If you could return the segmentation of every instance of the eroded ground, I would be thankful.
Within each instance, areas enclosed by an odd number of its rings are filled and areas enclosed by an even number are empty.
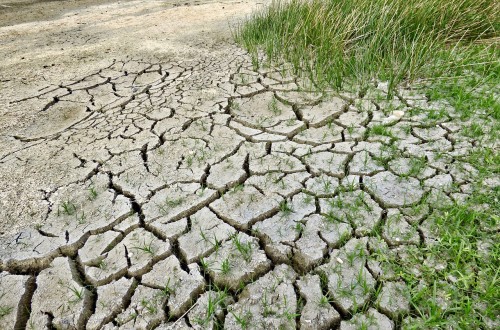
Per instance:
[[[226,329],[326,329],[393,328],[411,320],[408,289],[386,258],[406,258],[417,247],[434,244],[437,238],[431,216],[436,206],[466,200],[477,170],[458,159],[475,148],[475,140],[461,135],[464,125],[452,107],[442,102],[430,102],[418,91],[403,89],[389,102],[382,82],[362,92],[325,95],[309,92],[309,82],[288,75],[285,70],[256,69],[244,51],[222,40],[230,40],[225,16],[213,14],[217,5],[241,16],[255,3],[219,3],[179,9],[150,8],[150,3],[133,2],[136,7],[120,7],[121,19],[106,18],[120,30],[129,24],[132,41],[148,35],[133,31],[143,23],[145,31],[168,17],[176,17],[175,26],[194,25],[179,36],[164,31],[164,49],[159,39],[150,42],[156,47],[128,46],[131,56],[110,36],[110,56],[100,52],[107,39],[94,31],[96,59],[83,55],[83,64],[72,57],[85,52],[86,43],[77,38],[60,60],[54,53],[40,57],[32,49],[33,68],[9,58],[2,73],[2,131],[0,157],[2,235],[0,239],[0,328],[46,329],[210,329],[221,325]],[[21,56],[23,47],[3,44],[2,52]],[[17,28],[0,29],[3,42]],[[47,59],[71,63],[54,69]],[[74,22],[63,17],[57,21],[66,28]],[[33,31],[21,36],[35,45]],[[20,31],[36,26],[19,25]],[[201,42],[187,38],[199,35]],[[18,67],[22,75],[13,76]]]

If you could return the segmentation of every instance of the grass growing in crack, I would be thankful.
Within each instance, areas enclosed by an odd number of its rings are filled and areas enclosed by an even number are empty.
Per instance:
[[[202,257],[201,259],[200,257],[200,265],[201,269],[205,272],[208,272],[209,270],[209,262]]]
[[[170,279],[171,281],[170,277],[167,281],[167,282],[163,288],[162,289],[162,294],[168,297],[169,296],[174,292],[174,290],[170,283]]]
[[[313,196],[308,194],[306,194],[306,196],[303,201],[304,205],[310,205],[315,203],[315,200]]]
[[[317,86],[341,88],[353,81],[363,84],[374,78],[389,82],[389,98],[398,83],[425,77],[456,76],[457,72],[473,68],[489,66],[498,58],[498,49],[489,46],[495,43],[499,26],[498,15],[498,3],[494,0],[394,0],[363,0],[329,1],[313,0],[307,1],[294,0],[290,1],[273,1],[270,6],[256,13],[235,32],[235,39],[245,47],[256,61],[261,50],[270,62],[278,62],[283,59],[292,65],[295,72],[305,71]]]
[[[268,293],[266,289],[263,294],[262,303],[263,307],[263,311],[262,313],[263,317],[268,317],[276,314],[276,310],[275,312],[273,309],[272,303],[269,303],[267,296]]]
[[[426,167],[427,165],[427,161],[425,157],[412,157],[409,162],[409,168],[408,172],[400,176],[405,177],[410,176],[415,177],[419,175]]]
[[[165,205],[171,208],[173,208],[182,205],[183,201],[184,203],[184,198],[180,198],[172,199],[167,198],[165,201]]]
[[[97,263],[97,267],[101,269],[102,270],[106,270],[108,266],[107,262],[104,260],[100,260],[98,264]]]
[[[294,229],[299,236],[304,230],[304,225],[300,222],[296,222],[296,225],[295,223]]]
[[[200,228],[200,236],[203,241],[208,243],[209,241],[209,240],[202,228]]]
[[[341,222],[341,218],[336,214],[338,213],[331,211],[330,211],[323,215],[323,219],[327,222],[333,224],[335,224]]]
[[[366,274],[364,270],[365,269],[364,267],[360,267],[360,270],[357,275],[356,282],[357,280],[357,285],[360,285],[363,291],[363,294],[366,295],[370,293],[372,289],[371,287],[368,283]]]
[[[321,177],[320,181],[321,179],[322,188],[324,193],[329,194],[333,193],[335,191],[335,187],[334,187],[330,178],[322,177]]]
[[[238,184],[232,188],[230,192],[232,193],[236,193],[244,190],[244,185],[242,184]]]
[[[330,304],[330,300],[327,296],[323,295],[322,295],[320,299],[318,301],[318,306],[321,307],[328,307]]]
[[[301,316],[293,311],[288,310],[290,309],[286,309],[283,313],[283,317],[284,317],[289,321],[293,321],[297,316]]]

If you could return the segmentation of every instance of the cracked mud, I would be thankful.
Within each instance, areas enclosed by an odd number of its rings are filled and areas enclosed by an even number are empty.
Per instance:
[[[28,88],[25,96],[7,99],[10,111],[31,109],[34,120],[13,133],[3,134],[0,155],[4,203],[0,244],[0,306],[7,315],[0,318],[0,328],[113,329],[212,329],[217,323],[228,329],[240,329],[245,323],[256,329],[357,329],[361,327],[391,329],[411,312],[405,284],[378,257],[380,253],[404,255],[405,247],[431,244],[435,238],[426,219],[432,212],[432,196],[441,196],[439,202],[465,199],[476,170],[455,158],[474,148],[474,142],[461,136],[462,124],[451,106],[429,102],[418,91],[404,90],[387,102],[384,84],[370,86],[369,92],[330,94],[313,93],[308,82],[289,75],[281,68],[254,68],[250,57],[238,47],[224,43],[222,51],[200,53],[188,60],[111,59],[75,79],[48,79],[41,88]],[[8,178],[21,179],[29,175],[31,191],[18,191]],[[424,115],[436,107],[446,107],[446,116],[436,120]],[[426,199],[430,200],[418,215],[411,208]],[[16,193],[23,202],[27,195],[34,199],[28,206],[15,202]]]

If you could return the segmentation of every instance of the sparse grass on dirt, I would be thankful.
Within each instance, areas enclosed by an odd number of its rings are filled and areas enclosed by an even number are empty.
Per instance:
[[[405,281],[410,289],[413,320],[403,325],[403,329],[451,329],[478,328],[494,329],[498,321],[500,306],[500,285],[499,281],[500,261],[500,250],[498,229],[500,216],[500,192],[498,188],[491,188],[480,185],[484,178],[498,177],[500,160],[498,153],[492,153],[491,148],[485,148],[465,158],[480,171],[475,190],[470,199],[464,204],[454,203],[441,208],[436,207],[426,222],[432,223],[431,229],[436,238],[435,243],[411,248],[405,258],[385,253],[375,254],[377,259],[385,261],[393,271]],[[438,203],[446,203],[443,198]],[[425,199],[422,204],[426,204]]]
[[[494,181],[500,174],[498,146],[500,107],[498,90],[500,85],[500,51],[498,34],[500,3],[494,0],[353,0],[303,1],[294,0],[286,2],[273,2],[268,8],[256,13],[236,30],[235,37],[253,56],[255,65],[290,63],[296,75],[304,75],[310,78],[319,90],[334,88],[341,89],[354,87],[359,91],[371,81],[388,81],[390,99],[399,85],[406,84],[424,91],[429,101],[446,100],[459,114],[461,120],[468,122],[462,131],[464,139],[475,140],[476,147],[468,155],[456,158],[460,163],[469,164],[478,171],[470,185],[473,192],[465,203],[446,203],[446,195],[434,202],[428,221],[436,238],[435,244],[424,244],[410,248],[405,258],[382,251],[378,256],[409,286],[411,299],[411,318],[400,324],[405,329],[431,329],[496,328],[500,315],[500,251],[499,247],[500,191]],[[426,111],[430,120],[448,116],[446,112]],[[372,127],[372,134],[387,135],[386,127]],[[427,207],[431,201],[424,201],[418,207]],[[264,57],[265,63],[256,61]]]

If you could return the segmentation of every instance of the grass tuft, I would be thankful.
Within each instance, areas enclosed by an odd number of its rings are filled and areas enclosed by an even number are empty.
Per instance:
[[[400,82],[426,78],[464,76],[471,69],[489,72],[499,68],[498,29],[500,25],[500,3],[495,0],[322,0],[293,0],[289,1],[274,1],[265,9],[256,13],[235,31],[235,39],[248,50],[255,60],[262,53],[272,64],[284,60],[292,65],[295,74],[306,72],[316,86],[322,88],[329,87],[342,88],[346,82],[366,83],[375,79],[389,82],[389,95]]]

